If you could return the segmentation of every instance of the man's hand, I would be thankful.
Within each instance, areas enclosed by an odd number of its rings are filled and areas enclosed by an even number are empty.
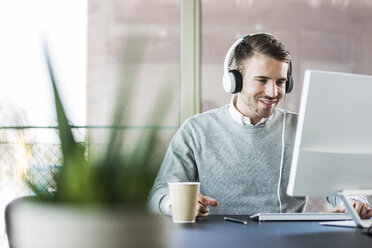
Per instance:
[[[219,205],[218,201],[210,197],[206,196],[203,195],[199,193],[198,200],[196,217],[204,217],[208,215],[209,210],[208,206],[210,205],[214,207]]]
[[[359,215],[361,219],[367,219],[372,217],[372,209],[369,209],[369,205],[368,203],[364,203],[359,201],[351,200],[350,202],[355,210]],[[338,213],[348,213],[348,212],[345,206],[341,206],[333,209],[331,212]]]

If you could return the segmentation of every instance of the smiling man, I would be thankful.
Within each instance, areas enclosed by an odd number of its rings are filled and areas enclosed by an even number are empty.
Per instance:
[[[306,197],[288,197],[285,192],[287,187],[297,122],[297,114],[276,107],[285,95],[287,82],[289,76],[290,54],[285,45],[272,35],[264,33],[246,36],[234,50],[234,66],[243,82],[229,104],[191,117],[183,123],[172,140],[149,197],[149,207],[153,212],[171,215],[170,203],[167,182],[200,181],[201,184],[197,215],[204,216],[211,214],[251,215],[260,212],[289,212],[303,212],[306,201]],[[358,199],[358,211],[362,214],[367,213],[367,202],[363,197]],[[330,201],[332,205],[337,206],[337,199],[331,196]],[[282,152],[282,141],[286,143]],[[283,126],[285,122],[285,131],[283,136]]]

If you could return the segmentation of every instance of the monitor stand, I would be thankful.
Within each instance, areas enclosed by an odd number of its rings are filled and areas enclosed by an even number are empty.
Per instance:
[[[356,227],[367,228],[371,227],[372,221],[372,219],[364,220],[362,220],[359,216],[359,214],[355,211],[353,207],[347,199],[348,194],[349,195],[372,195],[372,190],[346,190],[338,192],[337,193],[336,195],[340,197],[343,202],[343,203],[353,220],[347,221],[342,221],[322,222],[319,224],[324,225],[339,226],[350,227]]]

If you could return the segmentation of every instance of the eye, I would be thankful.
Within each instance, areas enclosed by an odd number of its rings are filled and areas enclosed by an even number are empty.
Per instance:
[[[284,86],[286,82],[285,80],[279,80],[275,83],[279,86]]]

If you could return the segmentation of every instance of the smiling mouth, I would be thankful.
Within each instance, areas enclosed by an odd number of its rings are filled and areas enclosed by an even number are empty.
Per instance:
[[[265,108],[272,108],[277,102],[277,100],[260,100],[260,101]]]

